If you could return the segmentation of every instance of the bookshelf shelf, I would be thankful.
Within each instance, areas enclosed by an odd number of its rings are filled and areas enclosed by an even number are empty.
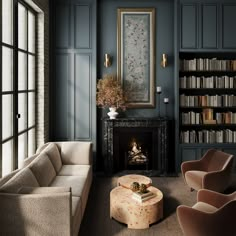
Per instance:
[[[179,56],[180,60],[179,81],[179,122],[180,144],[202,145],[236,143],[236,59],[236,55],[232,54],[216,53],[212,53],[209,55],[206,53],[194,53],[180,52]]]

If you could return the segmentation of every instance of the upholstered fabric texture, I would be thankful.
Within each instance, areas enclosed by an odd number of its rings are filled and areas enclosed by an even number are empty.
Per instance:
[[[59,173],[57,174],[60,176],[87,176],[89,172],[90,172],[92,167],[89,165],[63,165]]]
[[[50,143],[49,145],[45,147],[46,148],[41,151],[44,152],[45,152],[49,158],[52,163],[52,164],[55,169],[57,173],[59,172],[62,166],[62,163],[60,154],[56,144],[54,143]]]
[[[29,165],[29,167],[34,174],[40,186],[45,187],[43,186],[48,186],[56,176],[56,173],[54,168],[48,156],[45,152],[43,152]]]
[[[231,173],[232,175],[234,157],[233,155],[217,150],[213,149],[209,149],[205,154],[200,160],[188,161],[182,163],[181,168],[183,176],[186,182],[190,188],[197,190],[202,189],[206,189],[213,190],[219,192],[223,192],[229,185],[231,181]]]
[[[30,169],[26,167],[26,168],[23,169],[16,174],[10,179],[0,188],[0,192],[17,193],[19,189],[23,186],[34,187],[39,187],[39,184],[36,178]]]
[[[182,205],[177,207],[177,216],[182,230],[185,236],[221,236],[225,235],[230,236],[236,236],[236,226],[235,222],[236,212],[236,192],[228,195],[219,193],[211,190],[202,189],[198,191],[197,198],[197,203],[192,207]]]
[[[92,181],[92,170],[91,163],[92,144],[87,142],[60,142],[60,144],[54,143],[49,143],[45,144],[37,150],[37,154],[30,157],[25,160],[25,167],[12,173],[0,180],[0,235],[43,235],[52,236],[56,235],[69,236],[77,236],[79,231],[80,226],[87,202],[88,196]],[[62,165],[62,158],[62,154],[68,165]]]

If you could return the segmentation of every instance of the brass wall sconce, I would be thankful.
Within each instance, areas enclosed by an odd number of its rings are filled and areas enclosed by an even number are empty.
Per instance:
[[[110,55],[109,54],[105,54],[104,65],[106,68],[111,66],[112,64],[112,59]]]
[[[164,68],[167,66],[167,55],[166,54],[162,54],[161,66]]]

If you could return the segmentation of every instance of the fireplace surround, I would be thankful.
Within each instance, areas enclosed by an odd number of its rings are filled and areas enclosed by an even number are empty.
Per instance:
[[[130,142],[135,140],[142,150],[142,151],[148,158],[148,163],[142,166],[141,162],[132,168],[137,170],[144,169],[153,170],[161,176],[173,171],[174,167],[174,156],[171,150],[174,150],[173,144],[170,138],[173,134],[172,122],[170,119],[158,118],[119,118],[114,120],[104,119],[104,143],[103,148],[104,170],[107,175],[111,175],[129,168],[132,166],[127,165],[127,152],[130,148]]]

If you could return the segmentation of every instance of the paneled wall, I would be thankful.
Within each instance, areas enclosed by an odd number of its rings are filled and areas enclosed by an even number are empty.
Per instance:
[[[58,0],[52,2],[51,6],[52,18],[51,31],[53,35],[53,39],[51,43],[52,47],[52,57],[51,90],[51,140],[69,140],[92,141],[94,145],[94,152],[96,149],[96,75],[96,14],[97,8],[95,0],[88,0],[84,1],[76,0]]]

